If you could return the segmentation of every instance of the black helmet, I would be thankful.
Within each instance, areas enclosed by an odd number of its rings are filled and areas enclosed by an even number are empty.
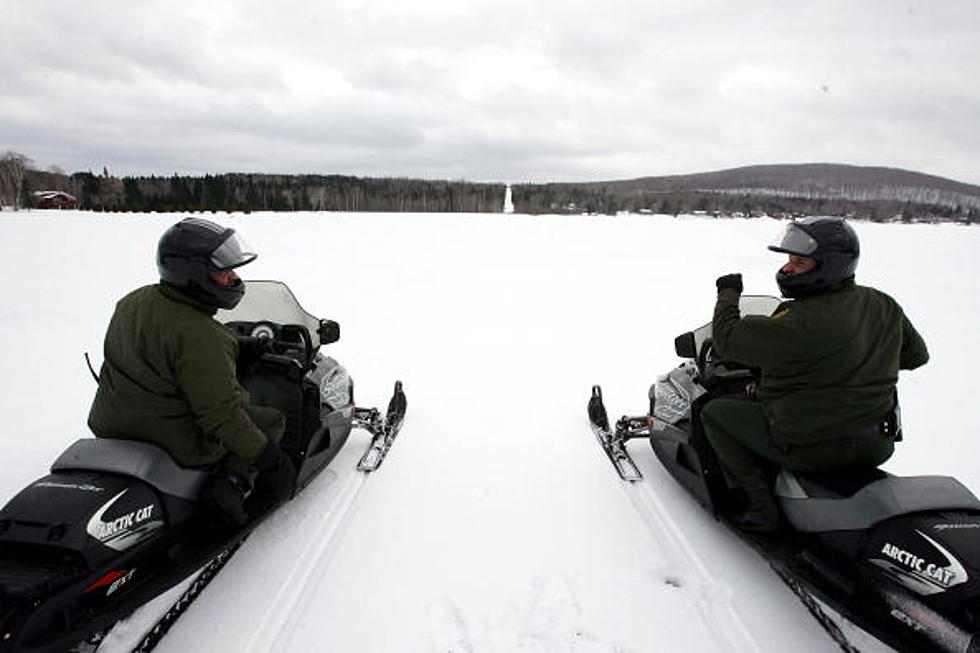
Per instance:
[[[238,304],[245,292],[245,285],[240,279],[228,286],[216,283],[211,277],[211,273],[236,268],[253,261],[258,255],[236,235],[234,230],[203,219],[186,218],[168,229],[161,238],[158,245],[157,263],[161,281],[179,289],[194,299],[212,307],[229,309]]]
[[[812,271],[798,275],[786,275],[780,270],[775,277],[783,296],[795,298],[818,294],[848,279],[853,279],[860,254],[859,240],[853,229],[844,219],[835,217],[809,217],[790,222],[769,249],[773,251],[808,257],[816,261],[817,267]]]

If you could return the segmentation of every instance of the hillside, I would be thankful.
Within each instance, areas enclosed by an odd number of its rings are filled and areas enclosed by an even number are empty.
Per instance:
[[[891,217],[896,214],[908,217],[975,219],[980,211],[980,187],[918,172],[882,167],[867,167],[823,163],[750,166],[705,173],[651,177],[603,182],[531,185],[515,187],[515,210],[535,213],[572,206],[591,212],[606,213],[620,210],[663,213],[695,211],[790,213],[826,213],[849,214],[873,219]]]

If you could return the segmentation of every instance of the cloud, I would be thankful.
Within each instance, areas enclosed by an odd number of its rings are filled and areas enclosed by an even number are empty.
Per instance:
[[[417,0],[411,3],[375,0],[335,0],[325,3],[220,0],[189,2],[105,0],[80,10],[65,0],[41,0],[12,4],[0,28],[0,145],[70,170],[108,167],[118,174],[231,171],[321,172],[527,181],[607,179],[714,169],[752,163],[824,161],[902,166],[980,184],[975,161],[980,90],[972,79],[980,56],[980,14],[973,0],[829,2],[687,0],[670,4],[628,1]]]

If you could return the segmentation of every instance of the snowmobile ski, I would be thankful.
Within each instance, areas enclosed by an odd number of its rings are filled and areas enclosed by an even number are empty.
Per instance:
[[[357,464],[358,471],[369,473],[377,470],[384,461],[395,439],[399,432],[405,416],[407,404],[401,381],[396,381],[393,395],[389,403],[384,418],[376,408],[366,409],[354,408],[353,426],[367,430],[372,436],[371,442]]]
[[[627,450],[625,444],[629,439],[648,436],[649,432],[644,421],[640,418],[623,417],[618,421],[614,430],[610,428],[606,409],[604,405],[600,386],[596,385],[592,389],[592,395],[588,405],[588,411],[591,427],[603,449],[619,475],[624,481],[635,482],[644,480],[642,474]]]

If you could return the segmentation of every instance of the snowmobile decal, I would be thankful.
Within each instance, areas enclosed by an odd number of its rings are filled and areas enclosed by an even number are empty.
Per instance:
[[[94,583],[82,590],[83,594],[99,588],[109,586],[105,596],[111,595],[123,585],[130,580],[135,572],[136,568],[127,570],[117,570],[110,572]]]
[[[908,588],[922,595],[930,595],[945,591],[951,587],[967,582],[969,578],[967,571],[954,556],[937,542],[920,531],[914,531],[932,545],[934,553],[938,553],[947,564],[943,566],[934,562],[927,562],[927,558],[918,555],[887,542],[882,547],[880,553],[887,556],[889,560],[874,558],[869,561],[882,568]]]
[[[931,527],[937,531],[943,531],[953,529],[980,529],[980,523],[964,522],[965,523],[941,524],[937,524]]]
[[[89,484],[84,484],[62,483],[47,481],[42,481],[34,484],[33,487],[39,487],[61,489],[67,489],[92,492],[101,492],[105,491],[105,488]]]
[[[151,504],[139,508],[110,521],[104,521],[103,516],[128,490],[122,490],[94,513],[88,522],[86,529],[88,534],[106,546],[118,551],[125,550],[142,539],[149,533],[163,525],[162,520],[148,521],[152,515],[155,506]]]
[[[897,608],[893,608],[889,614],[917,632],[920,632],[926,630],[925,626],[921,624],[911,617]]]

